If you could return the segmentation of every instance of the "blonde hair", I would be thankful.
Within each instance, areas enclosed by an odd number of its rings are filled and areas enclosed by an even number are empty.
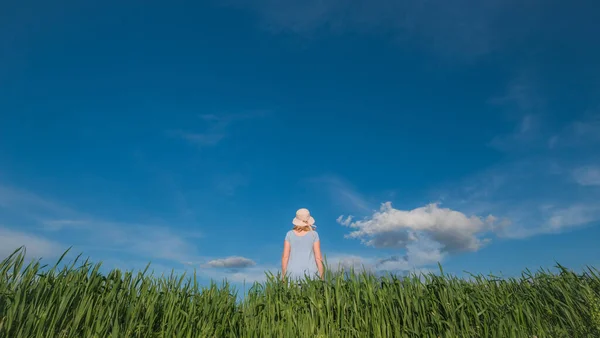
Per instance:
[[[308,225],[301,226],[295,225],[293,228],[293,230],[302,232],[306,232],[311,231],[313,230],[312,226]]]

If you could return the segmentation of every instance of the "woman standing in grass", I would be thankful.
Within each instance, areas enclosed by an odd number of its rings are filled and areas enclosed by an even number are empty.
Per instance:
[[[310,214],[309,210],[303,208],[296,211],[296,216],[292,222],[294,226],[293,229],[287,232],[284,243],[284,248],[282,256],[282,278],[288,277],[294,280],[304,279],[306,277],[312,278],[318,275],[322,280],[324,277],[324,271],[321,252],[319,235],[314,229],[315,220]]]

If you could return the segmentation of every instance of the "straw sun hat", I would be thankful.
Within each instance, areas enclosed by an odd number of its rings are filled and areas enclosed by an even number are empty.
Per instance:
[[[296,215],[292,222],[294,226],[310,226],[314,228],[316,228],[315,224],[314,226],[315,221],[313,217],[310,214],[309,210],[305,208],[300,208],[302,209],[297,210]]]

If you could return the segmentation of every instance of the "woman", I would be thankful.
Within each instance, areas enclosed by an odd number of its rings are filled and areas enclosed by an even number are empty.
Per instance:
[[[297,211],[295,217],[292,222],[294,226],[293,229],[287,232],[284,243],[284,248],[282,256],[282,276],[285,280],[286,276],[297,281],[303,279],[308,275],[309,278],[319,276],[322,280],[324,277],[324,271],[320,247],[320,242],[318,233],[313,229],[315,221],[311,216],[309,210],[302,208]]]

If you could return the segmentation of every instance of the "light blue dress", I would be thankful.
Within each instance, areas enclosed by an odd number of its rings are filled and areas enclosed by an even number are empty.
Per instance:
[[[286,233],[285,241],[289,242],[291,247],[286,274],[291,280],[295,280],[304,279],[306,275],[310,278],[318,278],[318,269],[315,260],[315,256],[313,248],[313,244],[319,241],[319,234],[315,231],[311,231],[302,236],[296,235],[292,229]]]

